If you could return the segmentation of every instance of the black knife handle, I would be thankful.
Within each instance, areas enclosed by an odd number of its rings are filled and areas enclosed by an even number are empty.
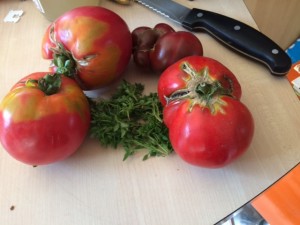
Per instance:
[[[206,31],[216,38],[232,48],[246,55],[267,65],[273,75],[283,76],[291,69],[291,60],[284,50],[283,50],[274,42],[269,38],[257,30],[239,21],[217,13],[193,8],[185,18],[182,24],[187,30],[195,31],[198,29],[202,29]]]

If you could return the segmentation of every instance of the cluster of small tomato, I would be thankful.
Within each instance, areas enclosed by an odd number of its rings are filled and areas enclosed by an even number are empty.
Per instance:
[[[175,31],[170,25],[163,23],[159,23],[152,28],[144,26],[136,28],[132,31],[133,47],[133,57],[135,64],[143,68],[152,70],[157,72],[161,72],[174,63],[180,59],[187,56],[196,55],[203,56],[203,49],[202,45],[200,41],[195,35],[190,32],[182,31]]]

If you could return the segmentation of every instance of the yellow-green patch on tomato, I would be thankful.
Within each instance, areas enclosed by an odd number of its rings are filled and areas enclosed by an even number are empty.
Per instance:
[[[54,93],[45,92],[40,87],[38,81],[46,76],[54,77],[54,75],[50,75],[46,72],[38,72],[28,75],[22,79],[13,86],[9,93],[5,96],[0,105],[0,140],[2,145],[11,156],[24,163],[32,165],[40,165],[52,163],[66,158],[75,152],[83,142],[88,131],[90,123],[90,117],[89,104],[83,92],[73,79],[59,75],[58,89]]]
[[[90,90],[105,87],[117,80],[122,76],[128,64],[131,57],[132,47],[131,33],[125,21],[117,14],[107,9],[97,6],[86,6],[79,7],[67,12],[60,17],[49,26],[44,35],[42,42],[42,57],[53,61],[53,65],[50,70],[73,77],[83,90]]]

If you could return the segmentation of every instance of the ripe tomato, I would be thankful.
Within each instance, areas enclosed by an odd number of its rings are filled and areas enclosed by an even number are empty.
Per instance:
[[[254,124],[251,113],[243,103],[237,100],[227,96],[223,96],[218,99],[225,106],[217,106],[223,108],[213,113],[210,108],[196,104],[191,108],[194,100],[188,99],[182,100],[177,107],[176,117],[169,125],[169,138],[175,151],[182,159],[191,164],[204,167],[215,168],[225,166],[237,158],[246,151],[250,144],[253,136]],[[168,105],[164,110],[164,116],[172,109],[173,105]]]
[[[180,60],[173,65],[166,69],[166,70],[160,78],[158,84],[158,92],[159,98],[162,104],[166,106],[167,99],[178,92],[181,92],[189,89],[191,85],[195,85],[207,79],[218,80],[225,89],[232,89],[232,96],[236,98],[236,99],[240,99],[242,94],[240,85],[234,74],[226,67],[218,61],[211,58],[200,56],[189,56],[191,57],[186,57]],[[190,64],[197,73],[201,71],[205,72],[208,67],[209,73],[209,77],[208,75],[192,78],[186,70],[191,68],[182,69],[185,64],[186,63]]]
[[[192,55],[203,55],[203,50],[202,45],[198,38],[192,33],[183,31],[175,32],[173,28],[166,24],[162,23],[158,24],[152,29],[148,27],[139,27],[132,31],[133,45],[133,57],[134,61],[138,66],[150,69],[154,71],[160,72],[162,71],[175,62],[184,57]]]
[[[177,61],[187,56],[197,55],[202,56],[203,54],[203,50],[202,45],[198,38],[193,34],[189,32],[183,31],[179,31],[177,32],[173,32],[163,36],[157,41],[154,47],[150,52],[149,55],[153,71],[162,71]]]
[[[107,9],[96,6],[84,6],[68,11],[51,24],[46,31],[42,43],[42,54],[43,58],[53,60],[53,66],[50,71],[56,71],[62,74],[73,76],[83,90],[90,90],[100,88],[108,85],[119,79],[125,70],[130,60],[132,49],[132,42],[130,30],[124,20],[117,14]]]
[[[196,56],[192,56],[183,59],[174,64],[162,73],[158,85],[158,94],[162,103],[164,104],[163,117],[165,123],[169,130],[169,135],[170,141],[175,152],[185,161],[193,165],[211,168],[223,167],[236,159],[246,151],[251,143],[254,132],[254,121],[251,113],[245,105],[239,100],[241,95],[241,88],[235,76],[225,67],[213,59]]]
[[[172,27],[167,24],[163,23],[160,23],[155,25],[153,29],[149,27],[145,26],[138,27],[132,31],[132,33],[133,51],[137,50],[139,48],[144,48],[151,49],[154,45],[158,38],[166,34],[171,32],[175,32],[175,31]]]
[[[155,25],[153,29],[149,27],[145,26],[138,27],[132,31],[133,53],[133,57],[134,61],[139,67],[143,67],[147,69],[151,69],[151,63],[149,53],[154,47],[158,39],[162,36],[168,33],[175,32],[175,31],[172,27],[167,24],[163,23],[160,23]]]
[[[83,92],[73,79],[63,76],[60,77],[51,75],[44,77],[47,73],[45,72],[38,72],[29,75],[18,82],[3,99],[0,105],[0,140],[3,146],[11,156],[20,161],[32,165],[39,165],[52,163],[64,159],[74,153],[82,143],[88,131],[90,122],[90,114],[88,101]],[[37,84],[36,80],[39,80],[39,84]],[[52,88],[48,85],[52,83]]]

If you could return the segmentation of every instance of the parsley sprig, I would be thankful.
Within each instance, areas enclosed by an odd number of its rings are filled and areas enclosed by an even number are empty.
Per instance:
[[[130,156],[134,155],[137,151],[146,149],[148,152],[144,155],[143,160],[147,159],[154,156],[167,156],[173,151],[168,136],[168,130],[162,120],[162,106],[159,101],[157,93],[151,93],[147,95],[143,95],[144,87],[141,83],[132,84],[124,80],[117,89],[110,99],[101,99],[98,101],[91,101],[91,127],[90,129],[91,137],[98,139],[103,146],[116,148],[122,146],[125,151],[123,160],[126,160]]]

